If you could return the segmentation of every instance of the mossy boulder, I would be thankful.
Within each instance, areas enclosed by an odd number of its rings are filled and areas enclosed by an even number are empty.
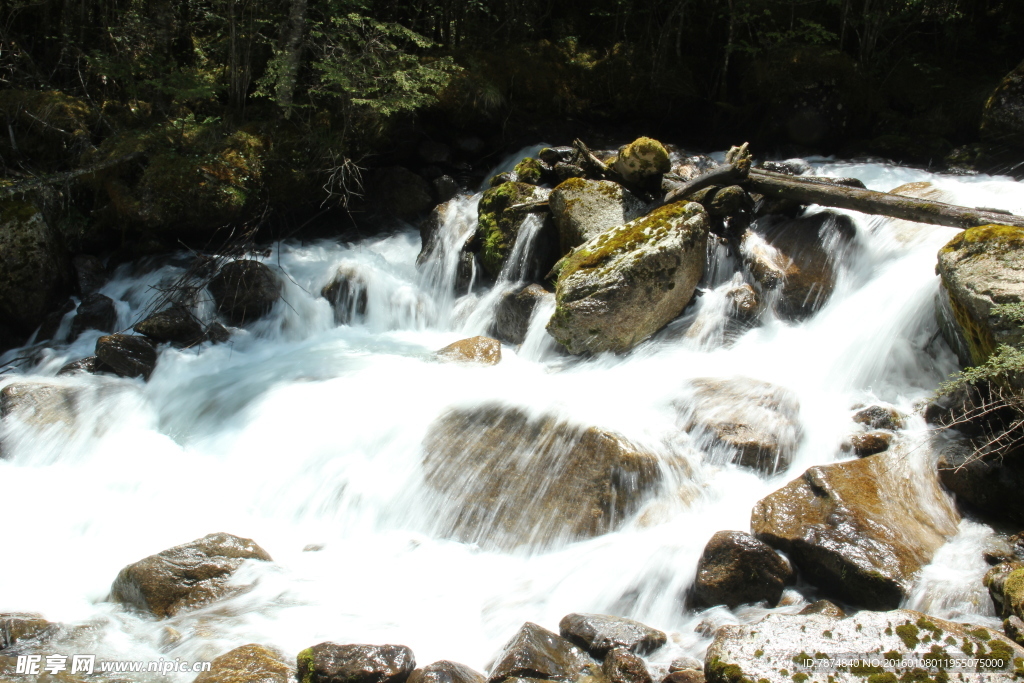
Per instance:
[[[690,595],[690,603],[696,607],[707,607],[723,605],[733,608],[746,603],[766,602],[770,606],[776,606],[786,585],[793,582],[795,573],[789,561],[782,557],[771,547],[747,533],[739,531],[718,531],[706,545],[697,566],[697,573]]]
[[[850,461],[810,468],[799,477],[757,503],[752,512],[751,529],[759,539],[786,553],[807,580],[829,596],[870,609],[894,609],[908,596],[915,572],[930,562],[936,550],[957,531],[959,516],[933,473],[919,471],[909,462],[910,454],[894,448],[888,452]]]
[[[1024,341],[1024,328],[991,312],[994,305],[1024,302],[1024,229],[997,225],[969,228],[958,234],[939,251],[937,271],[941,278],[940,304],[949,310],[955,329],[942,325],[951,348],[962,352],[961,362],[967,365],[981,365],[1000,344],[1016,345]]]
[[[58,235],[47,223],[42,213],[32,204],[21,200],[9,199],[0,201],[0,318],[14,329],[19,336],[27,337],[62,300],[71,293],[72,275],[69,257]]]
[[[587,654],[564,638],[531,622],[527,622],[504,646],[495,658],[487,683],[500,683],[505,680],[526,678],[543,680],[564,681],[574,681],[593,661]]]
[[[540,161],[531,157],[527,157],[520,161],[513,169],[513,174],[517,181],[533,185],[538,185],[542,183],[547,175],[546,170]]]
[[[290,667],[282,661],[282,656],[265,647],[257,644],[248,644],[236,648],[215,658],[212,662],[210,670],[200,674],[192,683],[289,683],[291,671]]]
[[[560,248],[563,254],[606,231],[629,222],[643,215],[646,205],[641,199],[620,185],[611,181],[592,180],[574,178],[562,182],[550,194],[549,205],[559,237]]]
[[[943,620],[913,610],[898,609],[884,612],[861,611],[843,619],[821,614],[794,615],[772,614],[757,623],[724,626],[718,630],[706,653],[705,672],[707,683],[795,683],[817,681],[836,683],[869,683],[966,680],[991,682],[1015,680],[1016,661],[1024,655],[1024,649],[1001,634],[987,628]],[[867,660],[829,666],[828,657]],[[947,659],[965,660],[965,667],[953,667]],[[1003,659],[1003,666],[986,666],[991,659]]]
[[[1017,561],[1007,561],[992,567],[985,575],[983,582],[988,590],[997,614],[1001,618],[1007,618],[1014,615],[1021,619],[1024,614],[1024,563]]]
[[[519,182],[505,182],[484,192],[479,202],[477,239],[480,246],[480,259],[483,269],[492,277],[497,277],[501,270],[514,245],[520,229],[527,220],[538,220],[537,216],[528,212],[508,210],[510,206],[530,202],[547,200],[551,191],[530,184]],[[549,221],[546,217],[541,220]]]
[[[1024,61],[1004,78],[986,102],[982,116],[981,131],[982,138],[989,141],[1024,147]]]
[[[405,683],[415,668],[415,658],[411,649],[402,645],[338,644],[330,642],[324,642],[300,652],[297,657],[297,683]]]
[[[627,183],[640,187],[654,187],[660,184],[661,176],[671,170],[671,162],[666,148],[657,140],[647,137],[641,137],[620,148],[618,154],[610,165]]]
[[[708,231],[708,219],[703,207],[696,203],[678,202],[661,207],[638,219],[606,231],[586,242],[559,263],[556,289],[556,310],[547,327],[549,333],[571,353],[625,352],[652,335],[681,313],[691,300],[697,284],[703,275]]]
[[[151,614],[159,618],[165,618],[242,591],[244,587],[230,585],[231,576],[248,560],[271,561],[270,555],[253,541],[224,533],[214,533],[189,543],[173,547],[129,565],[121,570],[111,587],[110,600]]]
[[[56,90],[27,90],[15,88],[0,89],[0,109],[9,125],[0,141],[0,152],[7,160],[20,154],[36,163],[65,163],[91,146],[90,133],[99,120],[98,112],[84,100]],[[17,144],[17,149],[12,149],[11,142]]]
[[[662,477],[657,457],[612,432],[568,423],[552,415],[532,416],[524,410],[496,405],[487,405],[475,408],[454,410],[442,415],[430,428],[424,443],[425,483],[438,494],[436,516],[442,533],[487,547],[512,548],[526,545],[539,548],[570,540],[596,536],[616,529],[656,489]]]

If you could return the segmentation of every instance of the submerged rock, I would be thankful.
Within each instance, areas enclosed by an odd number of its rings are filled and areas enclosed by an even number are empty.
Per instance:
[[[257,644],[248,644],[236,648],[215,658],[212,662],[210,670],[200,674],[192,683],[290,683],[291,668],[283,662],[279,655],[265,647]]]
[[[531,622],[527,622],[521,628],[504,646],[495,659],[488,678],[488,683],[497,683],[509,679],[533,679],[563,681],[572,681],[593,662],[584,652],[567,640]]]
[[[738,531],[719,531],[713,536],[705,547],[697,567],[697,573],[691,594],[693,604],[702,608],[723,604],[733,609],[741,604],[765,601],[770,606],[775,606],[779,601],[785,586],[794,580],[795,574],[789,562],[768,545],[746,533]]]
[[[60,369],[57,373],[57,377],[84,373],[93,374],[101,372],[115,372],[96,356],[91,356],[69,362]]]
[[[181,306],[173,306],[162,311],[152,314],[132,327],[134,331],[160,343],[171,343],[175,345],[188,347],[198,344],[206,339],[206,331],[200,321],[187,309]]]
[[[256,320],[269,312],[280,296],[280,283],[271,269],[258,261],[245,259],[227,263],[208,284],[208,288],[215,301],[218,310],[231,325],[237,326]]]
[[[642,200],[618,184],[611,181],[574,178],[561,183],[550,193],[549,206],[558,231],[560,248],[563,254],[595,237],[605,231],[629,222],[643,215],[646,205]]]
[[[483,336],[477,336],[455,342],[437,351],[436,355],[440,360],[469,363],[476,363],[484,365],[497,365],[501,360],[501,344],[498,340]]]
[[[571,353],[625,352],[652,335],[681,313],[691,299],[704,270],[708,225],[707,215],[698,203],[676,202],[657,209],[645,216],[600,234],[582,245],[559,264],[556,291],[556,309],[547,327],[549,333]]]
[[[959,516],[931,473],[916,471],[908,461],[909,455],[896,450],[856,460],[813,467],[778,491],[759,501],[752,510],[751,527],[757,538],[786,553],[805,578],[831,596],[870,609],[893,609],[908,595],[915,573],[932,559],[933,554],[957,529]]]
[[[602,672],[607,683],[652,683],[652,679],[643,659],[625,648],[616,648],[607,653],[602,663]]]
[[[445,660],[440,660],[420,669],[415,669],[408,678],[408,683],[485,683],[486,679],[484,675],[463,664]]]
[[[404,683],[415,668],[415,659],[413,653],[408,647],[400,645],[337,644],[330,642],[325,642],[302,651],[298,655],[298,680],[303,683]]]
[[[598,614],[572,613],[562,618],[559,624],[560,635],[597,658],[603,658],[609,651],[620,648],[641,655],[646,655],[663,646],[668,641],[665,633],[628,618]]]
[[[155,367],[157,360],[157,351],[152,342],[147,337],[122,334],[114,334],[101,337],[97,340],[95,349],[96,355],[102,363],[111,368],[119,375],[125,377],[142,377],[147,380]]]
[[[1014,660],[1024,655],[1024,650],[1001,634],[986,628],[938,619],[912,610],[899,609],[886,612],[863,611],[842,620],[820,614],[806,615],[772,614],[755,624],[727,625],[718,630],[706,654],[705,671],[708,683],[739,683],[743,681],[765,681],[772,683],[831,680],[835,683],[880,683],[886,681],[953,681],[964,675],[964,680],[1015,681]],[[840,657],[868,657],[868,662],[831,668],[819,658]],[[1002,657],[1007,665],[997,668],[981,668],[981,662]],[[954,668],[944,660],[964,659],[967,666]],[[921,668],[921,661],[932,659],[932,670]]]
[[[510,548],[526,544],[542,547],[563,540],[591,537],[613,530],[656,488],[662,478],[657,458],[611,432],[572,425],[549,415],[533,418],[520,409],[493,405],[448,412],[431,426],[424,443],[425,482],[437,493],[438,517],[444,533],[489,547]]]
[[[508,343],[518,345],[524,342],[529,329],[530,322],[536,307],[542,300],[555,297],[552,293],[537,284],[530,284],[520,289],[507,292],[502,296],[497,305],[495,312],[494,333],[496,337]]]
[[[148,612],[159,618],[170,617],[182,611],[195,608],[234,593],[241,592],[244,588],[227,585],[231,577],[247,559],[272,562],[271,556],[253,541],[224,533],[214,533],[189,543],[174,547],[143,559],[122,569],[111,586],[110,600]]]
[[[981,365],[1002,343],[1013,346],[1024,342],[1024,329],[1008,318],[994,314],[992,308],[997,305],[1024,302],[1024,228],[989,225],[969,229],[959,233],[940,250],[937,271],[941,278],[941,296],[950,308],[958,337],[950,338],[952,332],[947,325],[939,326],[945,331],[947,341],[954,350],[966,346],[966,357],[961,359],[964,364]]]
[[[694,391],[689,401],[677,403],[683,428],[699,438],[704,437],[731,450],[733,454],[730,459],[735,463],[771,474],[787,468],[803,437],[803,432],[799,419],[800,406],[796,395],[788,389],[757,380],[746,378],[719,379],[715,378],[700,378],[691,381]]]

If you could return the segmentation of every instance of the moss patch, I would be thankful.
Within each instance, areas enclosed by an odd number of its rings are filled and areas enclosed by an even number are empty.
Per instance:
[[[506,210],[509,206],[533,199],[534,187],[526,183],[506,182],[484,192],[478,207],[478,240],[481,245],[480,257],[483,266],[492,277],[498,274],[515,241],[523,216]]]
[[[895,631],[908,649],[913,649],[920,642],[919,635],[920,631],[918,627],[908,622],[907,623],[896,627]]]

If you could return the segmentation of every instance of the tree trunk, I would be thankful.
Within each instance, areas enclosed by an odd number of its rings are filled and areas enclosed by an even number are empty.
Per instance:
[[[285,40],[282,70],[277,86],[277,97],[279,106],[283,109],[285,119],[291,117],[294,92],[297,82],[301,57],[302,43],[306,22],[307,0],[291,0],[288,31]]]

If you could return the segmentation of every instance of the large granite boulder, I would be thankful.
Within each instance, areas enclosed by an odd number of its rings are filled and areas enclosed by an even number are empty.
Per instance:
[[[231,325],[238,326],[257,319],[268,313],[280,297],[281,285],[274,273],[269,267],[257,261],[245,259],[227,263],[208,284],[208,288],[216,304],[218,310]]]
[[[413,653],[408,647],[400,645],[338,644],[326,642],[301,651],[297,656],[298,680],[302,683],[405,683],[415,668],[415,659]]]
[[[937,465],[939,477],[943,485],[957,497],[958,503],[966,503],[972,508],[995,521],[1017,525],[1024,525],[1024,498],[1018,498],[1018,493],[1024,489],[1024,449],[1018,447],[1005,453],[978,451],[978,443],[968,440],[951,442],[942,449]]]
[[[498,683],[510,679],[532,679],[562,681],[572,681],[593,662],[585,653],[567,640],[531,622],[527,622],[504,646],[495,659],[489,674],[488,683]]]
[[[982,116],[981,131],[982,138],[988,141],[1024,147],[1024,61],[1005,77],[986,102]]]
[[[69,294],[72,286],[72,275],[69,258],[56,230],[51,229],[40,211],[28,202],[9,199],[0,202],[0,319],[24,337],[42,323],[47,314]]]
[[[246,560],[271,561],[271,556],[253,541],[224,533],[214,533],[189,543],[171,548],[127,566],[121,570],[111,587],[110,600],[150,613],[159,618],[166,618],[185,610],[197,607],[242,590],[238,586],[228,586],[230,578]]]
[[[682,428],[696,437],[699,443],[711,448],[725,448],[729,461],[770,474],[787,468],[803,437],[803,431],[799,419],[800,406],[796,395],[788,389],[758,380],[738,377],[729,379],[699,378],[691,381],[692,393],[688,398],[677,403]]]
[[[695,607],[708,607],[723,604],[731,608],[747,603],[765,602],[770,606],[775,606],[779,601],[785,586],[794,580],[795,574],[789,562],[768,545],[747,533],[738,531],[719,531],[709,540],[698,563],[696,578],[691,591],[691,600]]]
[[[652,335],[681,313],[690,301],[704,270],[709,220],[702,206],[696,203],[681,201],[664,206],[638,219],[604,232],[580,246],[557,265],[556,309],[547,327],[549,333],[571,353],[625,352]]]
[[[897,449],[853,461],[813,467],[789,484],[758,502],[752,512],[751,527],[757,538],[786,553],[806,580],[822,589],[828,595],[870,609],[894,609],[908,596],[915,572],[930,561],[936,550],[957,531],[959,516],[932,472],[919,471],[909,462],[911,454]]]
[[[807,681],[829,681],[833,683],[893,683],[897,681],[983,681],[990,683],[1015,681],[1015,659],[1024,656],[1024,650],[1004,636],[987,628],[943,620],[910,610],[901,609],[885,612],[862,611],[843,620],[821,614],[801,615],[772,614],[757,623],[725,626],[719,629],[706,655],[705,670],[707,683],[739,683],[743,682],[788,683]],[[983,668],[992,660],[1002,660],[1002,666]],[[953,666],[949,659],[963,659],[964,667]],[[829,658],[846,660],[829,662]]]
[[[668,641],[665,633],[628,618],[600,614],[572,613],[562,618],[559,624],[560,635],[586,651],[596,658],[602,658],[612,649],[623,649],[641,655],[646,655],[663,646]]]
[[[529,212],[510,210],[511,206],[530,202],[547,200],[551,191],[530,184],[517,182],[505,182],[484,192],[478,206],[478,221],[477,240],[480,246],[480,261],[483,268],[490,276],[497,277],[511,252],[520,230],[526,221],[541,220],[548,222],[549,218],[540,218],[535,214]],[[552,228],[546,225],[540,230],[554,233]]]
[[[613,530],[658,486],[662,476],[657,457],[611,432],[570,424],[550,415],[537,418],[520,409],[487,404],[477,408],[449,411],[431,426],[424,443],[425,482],[436,492],[437,516],[444,533],[492,547],[510,548],[526,544],[545,547],[557,541],[591,537]]]
[[[1006,318],[993,313],[993,307],[998,304],[1020,303],[1024,298],[1024,228],[989,225],[969,229],[959,233],[939,251],[937,271],[941,278],[941,307],[947,306],[955,327],[948,325],[941,326],[951,347],[962,354],[961,362],[967,365],[981,365],[1000,344],[1016,345],[1024,341],[1024,328]]]
[[[566,253],[603,232],[631,221],[643,215],[646,205],[641,199],[615,182],[604,180],[590,180],[575,178],[561,183],[550,194],[549,205],[558,233],[561,252]]]
[[[201,673],[192,683],[289,683],[291,671],[290,667],[282,661],[280,655],[259,644],[248,644],[236,648],[215,658],[211,663],[210,670]]]

